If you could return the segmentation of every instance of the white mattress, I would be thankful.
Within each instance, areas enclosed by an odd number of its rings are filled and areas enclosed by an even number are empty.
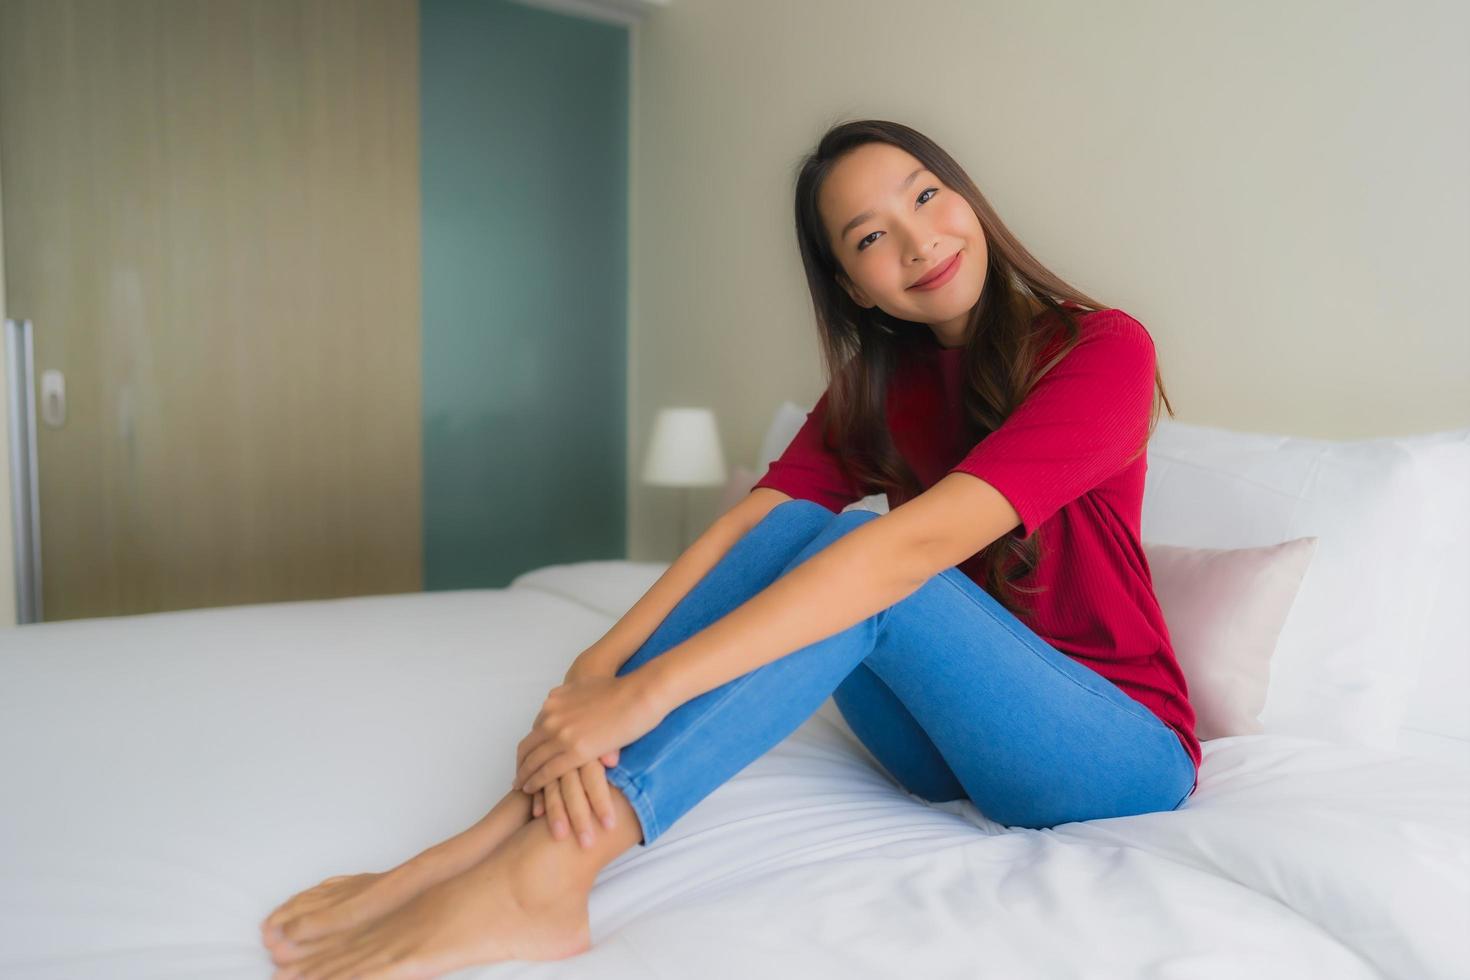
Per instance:
[[[385,868],[474,822],[509,787],[515,745],[573,656],[598,637],[666,566],[617,561],[546,567],[521,577],[512,587],[226,608],[29,626],[0,633],[0,976],[22,978],[269,978],[273,969],[258,939],[258,922],[285,897],[330,875]],[[966,803],[927,805],[890,782],[853,737],[830,701],[803,726],[676,822],[651,848],[636,846],[605,868],[591,897],[592,951],[569,961],[488,965],[454,974],[466,978],[900,977],[1413,978],[1466,977],[1470,960],[1470,768],[1299,737],[1264,735],[1205,742],[1200,788],[1182,810],[1035,830],[1000,828]]]

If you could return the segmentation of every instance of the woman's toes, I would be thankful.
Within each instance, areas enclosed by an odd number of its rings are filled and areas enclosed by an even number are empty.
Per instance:
[[[341,970],[363,959],[363,951],[355,945],[350,946],[333,946],[311,951],[310,954],[295,962],[287,964],[277,964],[282,967],[273,976],[273,980],[317,980],[329,977],[335,978],[343,976]]]
[[[326,950],[341,945],[343,933],[337,933],[318,939],[295,943],[284,941],[270,948],[271,961],[278,966],[299,963],[305,959]]]
[[[262,934],[263,940],[267,946],[278,944],[287,938],[286,928],[299,917],[295,914],[291,914],[272,918],[262,925]]]
[[[340,929],[349,923],[343,913],[343,905],[331,908],[305,913],[292,921],[283,930],[285,937],[295,943],[315,939]]]
[[[261,925],[261,931],[264,938],[268,941],[274,939],[279,940],[282,926],[294,916],[295,912],[283,905],[264,920]]]
[[[384,873],[366,873],[351,875],[340,875],[326,879],[314,887],[296,895],[273,911],[262,923],[262,936],[268,943],[276,931],[285,927],[289,922],[346,906],[355,907],[357,898],[367,892],[378,895],[382,879],[397,880]],[[334,928],[328,919],[327,928]]]
[[[270,942],[273,938],[278,940],[285,925],[307,913],[317,911],[324,903],[328,903],[333,899],[314,888],[312,891],[296,896],[273,912],[261,923],[261,931],[264,939]]]

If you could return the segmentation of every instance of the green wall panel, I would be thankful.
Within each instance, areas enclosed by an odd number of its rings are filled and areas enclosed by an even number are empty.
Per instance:
[[[556,562],[625,557],[627,186],[629,71],[627,28],[496,0],[421,0],[421,113],[425,590],[502,587],[522,571]]]

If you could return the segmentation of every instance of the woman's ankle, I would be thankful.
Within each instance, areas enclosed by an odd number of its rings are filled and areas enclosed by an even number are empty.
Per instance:
[[[611,828],[597,827],[593,832],[594,843],[590,848],[582,846],[574,836],[556,840],[546,820],[529,821],[533,825],[516,831],[509,854],[518,872],[529,873],[518,884],[519,897],[526,898],[536,895],[545,900],[570,893],[585,896],[589,893],[602,869],[641,840],[642,832],[636,813],[617,787],[610,787],[610,796],[615,813],[615,826]]]
[[[532,798],[514,789],[481,818],[463,831],[426,849],[388,872],[397,880],[433,882],[461,871],[477,862],[532,818]]]
[[[475,842],[487,840],[497,842],[503,840],[532,819],[533,799],[519,790],[512,790],[496,804],[481,819],[459,834],[439,845],[448,849],[457,850],[464,846],[474,846]]]
[[[574,837],[559,840],[554,837],[546,820],[537,820],[515,833],[507,844],[506,856],[510,862],[505,873],[518,900],[528,909],[557,903],[571,896],[587,896],[597,875],[594,855],[580,845]]]

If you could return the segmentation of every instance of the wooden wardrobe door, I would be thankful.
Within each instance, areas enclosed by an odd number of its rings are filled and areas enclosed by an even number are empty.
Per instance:
[[[65,376],[68,415],[59,429],[37,421],[45,621],[255,602],[410,591],[422,588],[418,16],[414,0],[0,0],[0,178],[3,182],[7,315],[35,323],[35,375],[55,369]]]

